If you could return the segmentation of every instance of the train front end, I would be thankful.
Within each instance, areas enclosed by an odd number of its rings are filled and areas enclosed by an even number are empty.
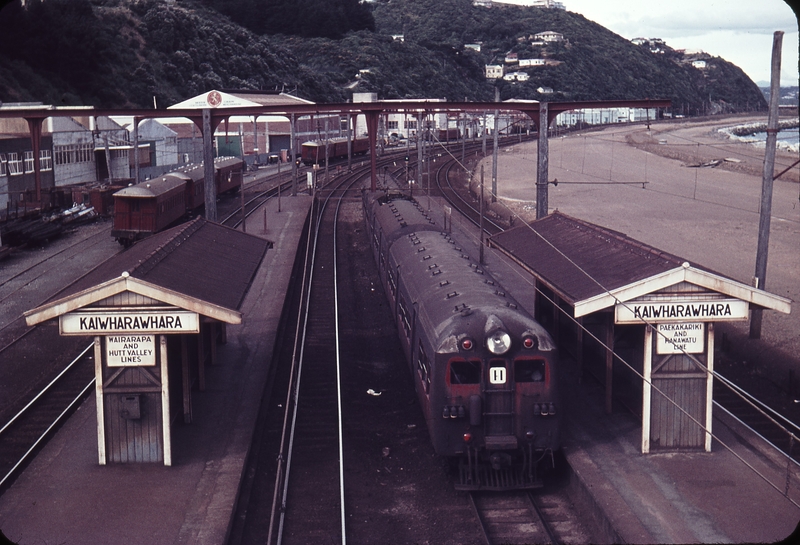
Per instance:
[[[488,313],[466,310],[453,320],[450,334],[446,335],[436,351],[436,367],[440,374],[440,395],[431,396],[431,423],[436,430],[434,441],[437,452],[459,457],[459,481],[455,488],[466,490],[503,490],[536,488],[541,486],[543,473],[553,465],[553,455],[560,447],[561,406],[557,386],[557,353],[552,339],[537,322],[515,312],[504,313],[500,312]]]

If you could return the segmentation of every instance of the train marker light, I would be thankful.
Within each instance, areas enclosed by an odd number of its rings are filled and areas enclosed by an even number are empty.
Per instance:
[[[467,432],[463,434],[463,439],[465,443],[467,443],[471,442],[472,438],[472,437],[471,433]]]
[[[551,402],[549,405],[549,414],[551,415],[555,415],[556,413],[556,411],[555,404]]]
[[[450,418],[453,419],[458,418],[458,408],[455,406],[451,406],[450,409]]]
[[[462,348],[465,350],[470,350],[473,348],[473,344],[472,340],[467,338],[462,340]]]
[[[533,413],[534,415],[538,415],[541,414],[541,408],[540,404],[537,403],[533,405]]]
[[[444,406],[443,409],[443,413],[442,417],[446,419],[450,417],[450,410],[448,406]]]
[[[535,437],[535,433],[531,430],[527,430],[526,433],[526,437],[529,441],[534,439],[533,438]]]
[[[523,341],[523,345],[526,349],[530,349],[534,347],[535,345],[533,338],[529,337],[525,337]]]

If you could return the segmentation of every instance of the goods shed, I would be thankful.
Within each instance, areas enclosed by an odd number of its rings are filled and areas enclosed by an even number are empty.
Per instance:
[[[171,423],[181,415],[187,424],[192,421],[192,390],[205,390],[205,364],[215,362],[217,342],[225,342],[225,325],[241,323],[243,318],[239,310],[271,242],[198,218],[190,222],[149,237],[103,263],[43,305],[24,313],[29,326],[58,318],[60,335],[93,336],[95,364],[99,463],[118,462],[160,462],[171,466]]]
[[[630,401],[631,409],[642,414],[642,450],[680,448],[710,450],[715,323],[727,321],[746,321],[753,307],[790,312],[790,300],[746,285],[614,231],[555,212],[532,223],[492,236],[487,243],[510,257],[534,277],[537,289],[535,316],[551,332],[562,350],[573,355],[581,368],[590,367],[605,383],[606,411],[611,412],[613,386],[634,394]]]

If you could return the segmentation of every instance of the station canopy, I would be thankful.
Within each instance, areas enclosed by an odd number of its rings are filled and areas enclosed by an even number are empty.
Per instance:
[[[34,325],[89,306],[96,306],[122,294],[129,294],[129,299],[144,305],[164,304],[190,311],[228,324],[239,324],[243,320],[239,310],[262,261],[271,244],[268,240],[234,230],[198,217],[194,220],[151,236],[104,262],[50,299],[46,304],[25,313],[27,324]]]
[[[521,225],[490,237],[489,244],[509,256],[572,307],[577,318],[686,282],[704,289],[744,301],[751,305],[790,313],[790,300],[736,281],[674,255],[637,241],[624,234],[568,216],[557,211],[528,225]]]

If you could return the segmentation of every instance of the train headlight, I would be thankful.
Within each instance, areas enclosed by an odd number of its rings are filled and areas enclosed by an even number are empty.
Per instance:
[[[501,330],[497,330],[487,338],[487,347],[492,354],[500,355],[505,353],[509,350],[511,343],[511,339],[509,334]]]

